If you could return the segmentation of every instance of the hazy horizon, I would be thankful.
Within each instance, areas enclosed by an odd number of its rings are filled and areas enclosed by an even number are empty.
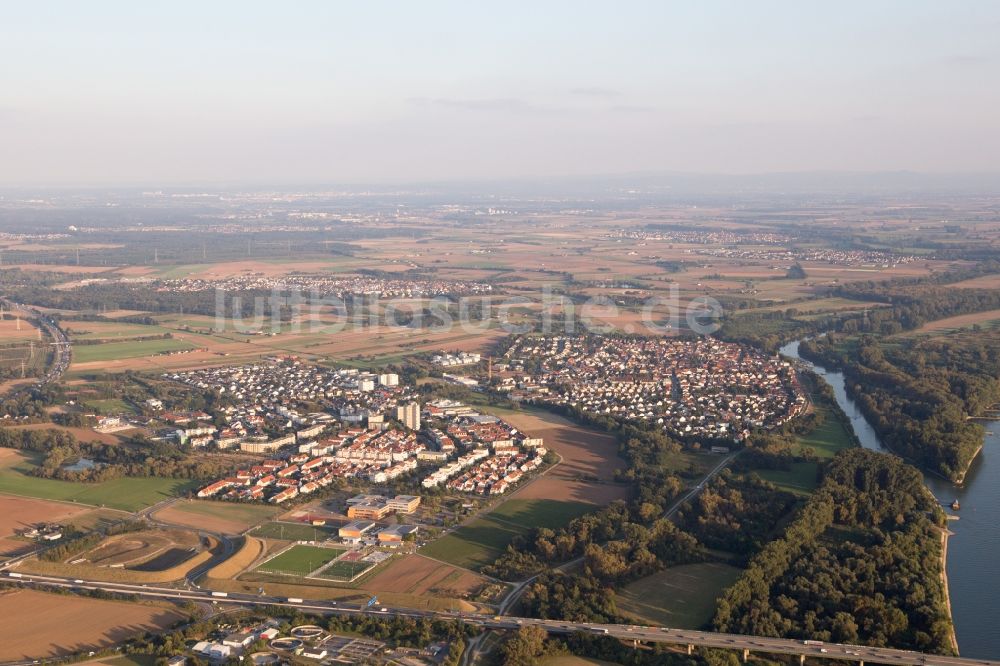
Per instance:
[[[742,176],[815,172],[952,174],[1000,172],[999,51],[1000,4],[970,1],[959,5],[895,1],[875,4],[852,2],[825,7],[772,3],[705,2],[695,7],[648,2],[586,7],[573,3],[508,3],[496,8],[452,2],[366,6],[305,2],[286,7],[256,3],[173,4],[155,8],[119,2],[6,6],[0,15],[0,85],[1,186],[275,183],[411,183],[576,178],[658,173]]]

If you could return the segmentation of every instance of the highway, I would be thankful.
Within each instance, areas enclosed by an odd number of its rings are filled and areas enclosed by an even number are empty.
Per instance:
[[[28,586],[111,592],[153,599],[231,604],[236,606],[275,605],[328,614],[363,614],[417,618],[426,617],[447,620],[459,620],[489,629],[516,629],[523,626],[538,626],[553,634],[569,634],[581,632],[644,643],[662,643],[676,645],[691,650],[696,647],[722,648],[739,652],[746,658],[750,653],[798,655],[802,661],[808,657],[866,663],[893,664],[908,666],[1000,666],[1000,661],[968,659],[960,657],[929,655],[911,651],[811,641],[807,644],[803,641],[634,625],[608,625],[452,612],[386,608],[377,604],[368,610],[332,601],[304,600],[300,603],[290,603],[282,597],[231,593],[223,597],[214,596],[210,591],[92,581],[14,572],[6,570],[7,582]]]
[[[35,384],[35,386],[42,386],[59,380],[69,367],[71,360],[72,346],[68,337],[51,317],[32,307],[22,304],[12,302],[4,298],[0,298],[0,304],[10,311],[19,310],[24,313],[43,330],[52,341],[51,345],[54,350],[54,360],[51,367],[47,371]]]

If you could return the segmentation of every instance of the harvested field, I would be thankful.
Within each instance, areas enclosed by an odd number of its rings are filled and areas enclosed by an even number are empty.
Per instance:
[[[901,336],[927,333],[941,333],[968,328],[978,325],[987,328],[992,328],[1000,324],[1000,310],[992,310],[982,312],[955,316],[928,322],[916,330],[901,334]]]
[[[1000,274],[990,274],[967,280],[950,284],[949,287],[976,289],[1000,289]]]
[[[560,455],[562,462],[547,473],[516,492],[513,496],[520,500],[534,499],[579,502],[602,506],[614,500],[628,497],[629,487],[614,482],[615,471],[626,464],[618,455],[617,443],[612,436],[578,425],[560,416],[539,410],[503,411],[502,417],[520,430],[544,439],[546,447]]]
[[[0,341],[7,343],[18,341],[39,341],[39,330],[27,320],[7,319],[0,319]]]
[[[161,335],[170,331],[162,327],[120,322],[71,322],[64,327],[66,331],[72,340],[106,340],[118,338],[134,338]]]
[[[13,539],[17,530],[21,530],[41,522],[56,523],[63,523],[88,512],[89,508],[56,502],[4,495],[0,495],[0,556],[11,556],[30,551],[36,545],[31,541]]]
[[[102,600],[69,595],[50,594],[31,590],[19,590],[0,594],[0,617],[4,617],[4,639],[0,643],[0,660],[6,661],[51,658],[82,651],[104,648],[148,631],[164,630],[183,618],[179,613],[155,606]]]
[[[96,431],[91,428],[81,427],[68,427],[50,423],[37,423],[24,425],[8,426],[12,429],[31,430],[56,430],[72,434],[78,441],[85,442],[98,442],[104,444],[117,444],[121,442],[120,437],[114,433],[101,433]]]
[[[226,534],[240,534],[252,527],[268,520],[278,513],[279,509],[270,506],[191,500],[187,500],[176,503],[156,512],[155,518],[165,523],[201,529]]]
[[[466,598],[475,594],[487,583],[486,579],[470,572],[419,555],[411,554],[395,560],[387,567],[365,582],[365,587],[378,592],[386,591],[420,595],[427,594],[444,597]]]
[[[614,482],[614,471],[625,464],[617,455],[617,445],[613,437],[575,424],[560,416],[539,410],[517,411],[490,409],[519,429],[531,435],[544,438],[546,447],[562,456],[562,462],[519,489],[491,512],[474,519],[421,549],[421,554],[459,566],[476,570],[495,561],[515,536],[537,526],[555,528],[565,525],[571,519],[629,495],[630,487]]]

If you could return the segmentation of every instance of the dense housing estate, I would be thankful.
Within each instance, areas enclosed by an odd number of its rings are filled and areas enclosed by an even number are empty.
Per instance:
[[[800,413],[807,403],[790,363],[739,345],[707,338],[687,339],[574,336],[520,337],[505,354],[508,368],[500,387],[514,396],[538,402],[571,406],[584,411],[611,416],[618,419],[652,421],[678,436],[690,438],[743,440],[753,429],[776,427]]]
[[[359,275],[352,276],[310,275],[289,275],[277,277],[252,273],[218,279],[183,278],[177,279],[117,278],[89,278],[78,282],[79,287],[110,282],[148,287],[160,291],[175,293],[187,293],[220,290],[228,292],[265,291],[296,291],[323,298],[373,295],[384,298],[412,298],[445,295],[476,295],[493,293],[492,285],[476,281],[390,278]]]
[[[204,390],[214,391],[219,397],[225,426],[219,429],[210,424],[198,423],[195,430],[185,429],[177,432],[178,440],[197,446],[213,445],[221,449],[239,448],[248,453],[271,453],[283,447],[317,438],[336,420],[353,425],[380,423],[384,414],[394,413],[397,406],[410,404],[417,395],[412,389],[399,384],[399,377],[392,373],[373,374],[352,369],[331,370],[305,363],[295,358],[277,358],[252,364],[168,374],[167,378]],[[303,406],[318,406],[323,411],[306,411]]]
[[[424,470],[422,485],[426,490],[441,487],[458,492],[493,496],[505,493],[541,466],[546,450],[541,439],[531,437],[496,417],[482,414],[464,404],[448,400],[431,401],[422,408],[413,389],[400,384],[398,375],[365,373],[354,370],[329,370],[286,358],[242,366],[208,369],[168,375],[172,379],[201,389],[215,391],[223,404],[219,409],[226,426],[217,429],[208,414],[163,415],[182,426],[174,433],[179,442],[222,449],[239,447],[243,452],[272,456],[200,489],[197,496],[279,504],[324,489],[339,479],[352,479],[364,483],[383,484]],[[384,505],[354,507],[356,517],[378,520],[384,517]],[[402,429],[386,421],[385,416],[395,414],[403,423]],[[305,404],[324,411],[304,411]],[[389,511],[409,513],[391,505]]]

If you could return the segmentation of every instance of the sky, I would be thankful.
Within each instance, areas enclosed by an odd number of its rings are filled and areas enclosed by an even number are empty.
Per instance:
[[[729,174],[814,171],[1000,172],[1000,3],[994,1],[686,2],[655,1],[311,2],[21,2],[0,0],[0,184],[381,183],[500,179],[670,171]]]

